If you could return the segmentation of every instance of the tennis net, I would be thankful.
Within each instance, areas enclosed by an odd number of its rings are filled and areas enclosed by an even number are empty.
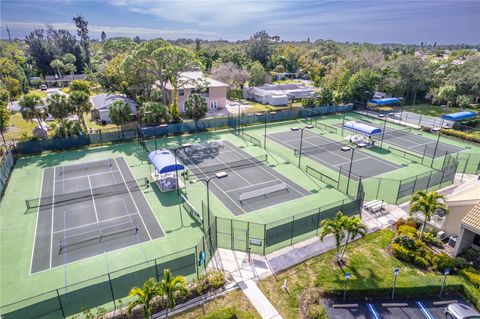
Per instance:
[[[93,197],[98,198],[102,198],[134,191],[139,189],[148,187],[149,183],[148,178],[139,179],[95,188],[78,191],[43,197],[26,200],[26,205],[28,209],[35,208],[47,208],[53,206],[63,206],[71,204],[91,200]]]
[[[235,161],[225,162],[227,163],[221,163],[213,165],[201,167],[190,168],[190,173],[194,175],[207,175],[222,171],[226,171],[241,168],[247,167],[251,167],[261,165],[268,160],[268,154],[267,154],[256,157],[252,157]]]
[[[334,143],[330,143],[316,146],[308,147],[303,147],[301,150],[301,154],[315,154],[320,153],[337,150],[344,146],[346,146],[349,144],[344,144],[340,142],[332,142]],[[300,152],[300,150],[295,148],[294,153],[295,156],[299,156]]]
[[[114,225],[107,226],[102,228],[100,227],[90,230],[71,235],[65,236],[59,238],[59,254],[67,248],[75,246],[85,246],[94,244],[99,243],[106,239],[112,239],[117,236],[128,234],[137,234],[139,229],[135,219],[131,221],[125,222]]]
[[[109,159],[105,159],[105,160],[96,161],[87,163],[73,164],[66,167],[61,165],[58,169],[58,175],[61,176],[65,174],[65,173],[83,171],[93,170],[98,168],[111,167],[113,163],[110,163]]]
[[[336,128],[329,125],[328,125],[321,123],[317,120],[315,122],[315,127],[320,129],[326,132],[333,133],[337,134],[337,130]]]
[[[390,131],[385,131],[383,138],[385,140],[393,138],[398,137],[404,136],[410,134],[412,128],[408,127],[407,128]]]

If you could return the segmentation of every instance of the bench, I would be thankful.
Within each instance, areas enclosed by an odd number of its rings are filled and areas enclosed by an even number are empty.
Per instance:
[[[378,200],[374,200],[364,205],[364,207],[366,210],[370,210],[370,211],[375,213],[376,212],[381,211],[383,208],[383,201]]]
[[[285,183],[282,183],[270,186],[259,189],[258,190],[250,191],[240,194],[239,199],[240,203],[247,200],[259,197],[263,197],[262,196],[266,198],[269,194],[284,190],[288,190],[288,185]]]

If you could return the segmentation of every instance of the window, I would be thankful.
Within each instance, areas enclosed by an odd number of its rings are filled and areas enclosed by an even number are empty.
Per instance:
[[[180,96],[184,96],[184,89],[179,89],[178,94]]]
[[[212,109],[216,109],[217,107],[217,101],[210,101],[210,108]]]

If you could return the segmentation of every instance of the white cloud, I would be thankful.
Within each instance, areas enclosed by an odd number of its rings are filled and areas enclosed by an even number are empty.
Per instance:
[[[201,31],[194,29],[178,29],[135,27],[111,26],[89,25],[88,28],[94,37],[99,35],[102,31],[106,32],[109,37],[114,36],[137,36],[148,38],[152,38],[161,37],[170,39],[171,38],[190,37],[188,38],[197,37],[201,37],[206,38],[217,39],[221,36],[218,32]],[[3,29],[7,24],[10,29],[20,29],[30,31],[37,27],[44,27],[46,23],[35,21],[1,21],[1,28]],[[71,23],[48,23],[56,29],[65,29],[71,31],[75,31],[76,29],[75,24]]]
[[[219,27],[236,25],[240,24],[244,25],[250,21],[258,21],[264,19],[272,19],[272,14],[292,4],[285,1],[281,1],[261,0],[257,1],[247,0],[242,1],[236,0],[205,0],[171,1],[138,0],[111,0],[111,4],[127,8],[129,11],[139,13],[152,15],[167,21],[187,24],[191,24],[205,26],[215,26]]]

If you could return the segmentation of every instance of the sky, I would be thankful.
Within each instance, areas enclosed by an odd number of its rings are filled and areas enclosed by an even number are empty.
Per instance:
[[[277,35],[284,40],[306,40],[327,39],[343,42],[397,43],[419,44],[420,42],[444,44],[454,44],[461,43],[480,44],[480,1],[458,0],[454,1],[440,0],[419,1],[407,0],[348,1],[308,0],[192,0],[188,1],[160,0],[0,0],[0,34],[2,38],[8,38],[6,28],[8,24],[12,37],[23,38],[34,28],[50,24],[57,28],[75,30],[72,17],[78,14],[84,16],[89,23],[90,37],[98,39],[103,30],[108,37],[126,36],[130,37],[139,36],[143,39],[162,38],[168,39],[189,38],[236,40],[248,39],[256,31],[265,30],[271,35]]]

